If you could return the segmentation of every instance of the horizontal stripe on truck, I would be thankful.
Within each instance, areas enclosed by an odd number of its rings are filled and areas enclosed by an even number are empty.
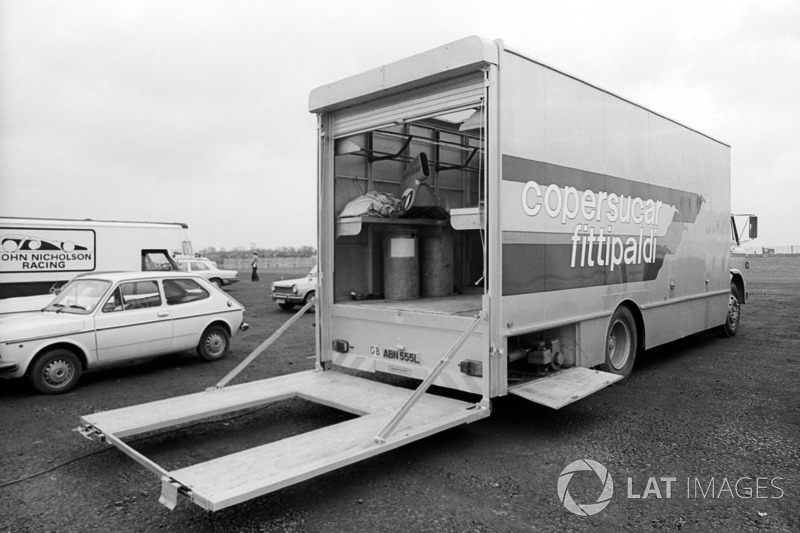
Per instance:
[[[655,263],[617,264],[612,272],[607,265],[579,266],[570,268],[573,252],[572,244],[513,244],[503,243],[503,296],[552,291],[655,280],[663,263],[664,249],[656,246]]]
[[[659,200],[666,204],[675,206],[678,212],[673,222],[694,223],[704,199],[701,195],[677,189],[650,184],[538,161],[531,160],[503,154],[503,180],[524,183],[535,180],[543,188],[551,184],[561,187],[570,186],[582,191],[588,190],[599,191],[621,195]]]

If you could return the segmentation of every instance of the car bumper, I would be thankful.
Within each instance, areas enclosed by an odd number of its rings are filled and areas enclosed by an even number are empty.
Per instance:
[[[303,297],[299,295],[290,294],[292,295],[284,294],[272,294],[272,300],[281,303],[292,303],[296,304],[303,303]]]
[[[17,371],[19,367],[18,363],[12,362],[0,362],[0,377],[10,377],[9,374],[13,374]]]

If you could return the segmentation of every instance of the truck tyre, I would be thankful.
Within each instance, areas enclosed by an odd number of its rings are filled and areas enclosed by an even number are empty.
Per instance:
[[[626,378],[630,375],[633,368],[638,347],[638,334],[634,318],[630,310],[624,306],[620,306],[615,311],[611,318],[608,328],[606,339],[604,369],[608,372],[620,375]]]
[[[66,349],[54,349],[45,353],[37,358],[29,371],[28,376],[33,387],[39,392],[45,394],[59,394],[68,392],[76,386],[82,374],[82,366],[79,358],[72,352]]]
[[[722,334],[726,337],[733,337],[737,333],[740,321],[740,299],[738,289],[735,283],[731,281],[728,311],[725,323],[721,327]]]
[[[210,325],[202,334],[197,348],[197,352],[205,361],[214,361],[219,360],[225,357],[229,349],[230,341],[230,337],[226,329],[219,325]]]

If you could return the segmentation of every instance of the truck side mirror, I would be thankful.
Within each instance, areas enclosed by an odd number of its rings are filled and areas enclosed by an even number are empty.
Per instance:
[[[757,238],[758,228],[758,217],[754,215],[749,216],[749,239],[753,239]]]

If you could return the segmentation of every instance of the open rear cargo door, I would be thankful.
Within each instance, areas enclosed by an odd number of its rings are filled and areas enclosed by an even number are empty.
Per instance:
[[[307,371],[274,378],[246,383],[85,416],[81,418],[81,430],[84,435],[112,443],[162,478],[161,502],[171,509],[176,505],[178,493],[184,494],[203,508],[214,511],[227,507],[373,456],[454,426],[474,421],[489,415],[489,410],[478,405],[425,393],[384,441],[378,445],[375,438],[414,391],[332,371]],[[126,437],[269,403],[294,397],[298,397],[359,415],[351,420],[169,472],[137,452],[120,439]]]
[[[623,376],[580,367],[575,367],[564,370],[543,378],[508,388],[508,392],[517,395],[535,403],[541,404],[555,409],[559,409],[620,380]]]

